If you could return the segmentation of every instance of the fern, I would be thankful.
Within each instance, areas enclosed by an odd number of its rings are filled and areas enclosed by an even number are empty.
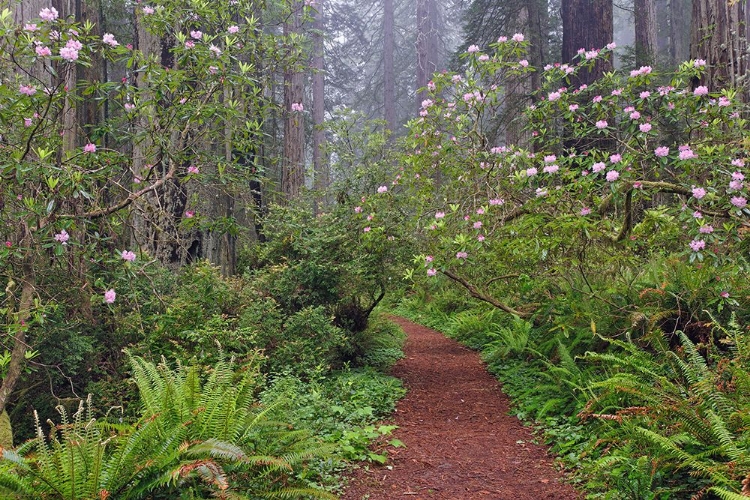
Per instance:
[[[157,366],[138,357],[131,357],[134,381],[141,392],[142,416],[133,426],[110,426],[96,421],[92,416],[91,401],[82,402],[72,418],[60,407],[61,423],[53,426],[48,438],[37,420],[37,438],[16,452],[4,451],[0,466],[0,492],[7,498],[86,500],[100,497],[103,492],[117,499],[143,499],[155,494],[177,497],[180,489],[188,488],[203,498],[213,494],[229,498],[295,498],[296,492],[318,498],[332,498],[329,493],[309,487],[295,477],[310,460],[326,456],[331,450],[306,434],[266,419],[267,408],[259,407],[255,400],[257,370],[254,364],[238,372],[231,361],[222,360],[215,365],[204,384],[197,368],[180,366],[174,371],[163,362]]]

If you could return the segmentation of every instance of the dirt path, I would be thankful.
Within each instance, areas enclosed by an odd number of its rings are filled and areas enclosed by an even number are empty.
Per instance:
[[[517,419],[508,415],[509,401],[500,390],[498,382],[487,373],[477,354],[435,331],[400,318],[393,318],[408,335],[405,350],[406,357],[394,366],[393,375],[402,379],[409,392],[398,405],[394,423],[400,427],[392,435],[406,444],[407,448],[389,449],[389,466],[373,466],[357,470],[342,500],[434,499],[455,500],[504,500],[577,499],[582,497],[570,486],[563,483],[544,447],[532,443],[533,435]]]

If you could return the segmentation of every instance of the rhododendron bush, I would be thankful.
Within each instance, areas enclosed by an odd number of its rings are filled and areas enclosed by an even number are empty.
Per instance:
[[[127,283],[127,276],[140,268],[136,251],[125,229],[133,204],[172,183],[183,184],[195,179],[229,183],[246,174],[231,163],[223,148],[214,148],[211,143],[228,144],[238,152],[254,148],[263,111],[272,104],[262,96],[260,82],[252,67],[256,50],[268,40],[257,29],[255,18],[239,18],[236,12],[251,12],[252,5],[234,2],[231,10],[194,2],[188,9],[182,2],[153,2],[133,7],[140,24],[155,40],[170,40],[169,55],[144,53],[106,33],[98,33],[95,25],[65,19],[52,7],[42,9],[36,19],[17,27],[8,8],[0,13],[0,151],[0,218],[3,226],[0,259],[5,327],[9,337],[2,343],[13,348],[3,359],[3,383],[0,391],[1,411],[23,367],[25,351],[33,345],[46,311],[58,301],[77,302],[90,318],[93,307],[115,307],[128,297],[114,282]],[[125,76],[114,81],[87,81],[82,75],[95,59],[103,59]],[[173,223],[187,225],[198,224],[195,209],[188,209]],[[80,107],[92,111],[84,114],[99,117],[92,123],[82,122]],[[67,282],[74,291],[69,293],[58,288]],[[220,178],[208,178],[207,169]]]
[[[646,285],[660,286],[676,267],[688,266],[693,281],[689,285],[700,297],[690,315],[710,306],[716,312],[736,307],[746,287],[749,218],[744,107],[732,89],[709,89],[698,84],[706,63],[700,60],[684,62],[676,73],[663,76],[648,66],[627,73],[612,72],[590,85],[575,85],[577,72],[612,54],[613,45],[597,51],[582,51],[576,64],[554,64],[543,69],[543,87],[534,93],[533,104],[514,120],[520,139],[517,144],[503,144],[493,138],[495,118],[524,87],[523,77],[532,70],[525,61],[523,35],[500,39],[487,55],[475,48],[465,55],[466,74],[439,73],[428,86],[419,117],[410,123],[405,170],[400,174],[399,188],[415,215],[414,223],[425,245],[410,276],[425,282],[442,273],[467,289],[473,296],[519,316],[531,316],[560,294],[574,289],[624,315],[630,313]]]

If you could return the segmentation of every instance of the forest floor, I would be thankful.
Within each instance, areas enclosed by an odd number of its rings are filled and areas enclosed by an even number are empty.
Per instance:
[[[563,500],[583,498],[572,486],[564,483],[545,447],[537,444],[532,431],[509,413],[509,399],[501,392],[499,383],[488,373],[477,354],[438,332],[401,318],[393,318],[406,332],[405,358],[395,364],[392,374],[402,380],[409,392],[398,404],[393,422],[398,428],[388,439],[397,439],[406,444],[404,448],[387,447],[389,459],[385,466],[372,465],[355,470],[342,500],[433,499],[458,500],[531,500],[550,499]]]

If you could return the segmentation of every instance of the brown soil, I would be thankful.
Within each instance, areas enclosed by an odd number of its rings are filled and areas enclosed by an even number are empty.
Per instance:
[[[374,500],[389,499],[504,500],[577,499],[583,497],[569,485],[564,483],[545,447],[533,443],[534,435],[514,417],[508,415],[510,401],[501,391],[498,383],[485,369],[477,354],[435,331],[400,318],[394,318],[408,336],[405,348],[405,358],[397,363],[392,373],[403,381],[409,392],[397,407],[394,423],[400,427],[390,436],[402,441],[407,448],[388,448],[389,462],[384,466],[363,466],[355,471],[342,500]]]

